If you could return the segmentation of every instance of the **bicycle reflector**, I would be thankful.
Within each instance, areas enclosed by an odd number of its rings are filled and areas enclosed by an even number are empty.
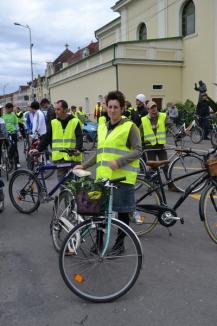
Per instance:
[[[78,283],[83,283],[85,279],[84,278],[81,274],[74,274],[73,276],[73,280]]]

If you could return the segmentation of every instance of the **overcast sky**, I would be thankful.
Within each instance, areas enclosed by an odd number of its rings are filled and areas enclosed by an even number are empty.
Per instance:
[[[73,0],[0,0],[0,94],[7,93],[16,91],[20,85],[26,85],[27,81],[31,80],[30,64],[29,35],[28,29],[12,24],[16,22],[24,25],[28,24],[31,28],[32,32],[33,54],[33,62],[34,78],[39,74],[43,75],[46,66],[46,62],[53,61],[65,48],[64,46],[67,42],[71,51],[75,52],[78,47],[83,47],[93,41],[95,41],[94,31],[119,16],[110,9],[118,0],[84,0],[86,1]]]

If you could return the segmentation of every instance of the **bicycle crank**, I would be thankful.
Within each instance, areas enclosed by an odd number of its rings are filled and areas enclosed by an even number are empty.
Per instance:
[[[165,210],[164,210],[159,213],[158,220],[160,224],[166,227],[170,227],[174,225],[177,221],[180,221],[181,224],[184,224],[184,219],[177,216],[176,212],[175,211],[171,209],[165,208]]]

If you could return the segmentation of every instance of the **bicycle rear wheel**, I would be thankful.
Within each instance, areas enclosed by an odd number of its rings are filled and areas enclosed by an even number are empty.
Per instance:
[[[217,130],[212,130],[211,133],[211,143],[215,148],[217,145]]]
[[[202,169],[203,160],[199,157],[194,154],[184,154],[186,155],[181,155],[175,158],[171,163],[169,167],[168,175],[170,180],[172,180],[180,176],[183,176],[189,173]],[[173,184],[176,189],[181,192],[184,192],[188,185],[190,185],[194,181],[198,179],[201,174],[196,174],[180,180],[173,181]],[[207,182],[204,182],[199,186],[194,190],[191,192],[194,193],[198,192],[202,190],[206,183]]]
[[[155,191],[151,193],[150,192],[153,188],[152,184],[146,180],[138,178],[137,181],[137,188],[135,191],[136,208],[136,212],[135,212],[130,220],[130,226],[138,236],[144,235],[152,231],[158,224],[158,218],[154,215],[153,214],[148,212],[144,212],[141,207],[138,206],[143,205],[160,205],[161,201],[161,199],[160,194],[156,191]],[[142,200],[143,195],[145,195],[145,196]]]
[[[34,174],[27,170],[20,170],[15,171],[12,176],[9,182],[9,193],[10,199],[13,205],[19,212],[27,214],[34,212],[38,208],[40,204],[40,186],[39,182]]]
[[[217,244],[217,189],[215,185],[211,184],[203,191],[203,192],[200,199],[199,206],[200,215],[201,219],[204,223],[205,228],[209,236],[212,240],[213,242]]]
[[[200,127],[196,126],[193,129],[192,127],[191,134],[191,141],[196,144],[200,143],[202,141],[203,137],[203,131]]]
[[[8,157],[8,152],[6,147],[4,148],[3,146],[2,151],[2,155],[1,162],[2,160],[1,166],[1,170],[6,176],[7,182],[9,178],[9,173],[11,172],[13,168],[13,164],[11,162]]]
[[[78,218],[78,215],[74,209],[75,209],[75,202],[74,197],[71,191],[65,189],[60,192],[59,196],[55,199],[54,204],[54,211],[53,218],[51,222],[51,229],[52,241],[55,249],[58,253],[60,250],[62,245],[65,238],[72,228],[80,222],[83,221]],[[78,238],[77,241],[78,243]]]
[[[125,224],[117,220],[113,219],[111,224],[110,239],[109,244],[112,245],[117,237],[118,232],[123,232],[125,236],[125,250],[121,255],[115,256],[109,255],[109,249],[102,258],[99,253],[94,253],[93,248],[97,242],[97,235],[100,231],[105,237],[106,227],[106,223],[104,218],[94,218],[80,223],[70,232],[65,240],[60,253],[59,260],[59,265],[61,274],[65,283],[75,294],[83,299],[94,302],[107,302],[112,301],[122,296],[130,290],[138,278],[142,264],[142,250],[140,242],[135,233]],[[79,245],[72,256],[67,255],[68,247],[76,235],[76,232],[80,234],[81,240]],[[100,251],[103,250],[102,245]]]

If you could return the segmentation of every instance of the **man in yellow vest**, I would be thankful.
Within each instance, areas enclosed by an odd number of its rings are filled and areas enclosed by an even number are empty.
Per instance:
[[[97,119],[97,123],[98,122],[100,115],[101,117],[102,107],[101,103],[98,99],[96,106],[95,107],[94,114],[94,118]]]
[[[96,180],[105,178],[110,179],[122,177],[126,178],[117,189],[114,189],[113,204],[113,210],[118,213],[118,218],[125,223],[129,225],[129,214],[135,211],[135,206],[134,185],[135,185],[139,168],[139,158],[142,152],[141,141],[139,131],[135,124],[126,118],[121,117],[124,111],[125,101],[124,95],[119,91],[109,92],[106,98],[107,110],[110,120],[106,123],[99,124],[97,132],[98,136],[97,153],[84,164],[74,167],[86,169],[97,163],[96,174]],[[125,236],[123,232],[118,232],[116,241],[108,255],[118,255],[124,252],[124,238]]]
[[[166,132],[167,128],[172,128],[172,123],[165,113],[159,112],[157,108],[157,104],[153,101],[149,101],[147,105],[148,111],[148,115],[141,118],[141,122],[140,130],[142,138],[145,145],[145,149],[149,149],[146,153],[148,160],[167,160],[168,158],[166,150],[163,148],[166,143]],[[162,167],[167,181],[168,179],[168,165]],[[169,183],[168,188],[173,191],[177,190]]]
[[[17,117],[18,121],[19,130],[23,138],[24,140],[26,136],[25,133],[24,118],[24,116],[23,111],[19,108],[21,107],[16,107],[16,109],[15,113]]]
[[[81,152],[83,144],[83,137],[80,123],[78,119],[71,115],[67,115],[68,107],[67,101],[62,100],[56,101],[55,113],[56,111],[56,119],[51,120],[51,126],[48,130],[45,136],[39,145],[37,150],[40,152],[45,150],[48,145],[52,143],[52,161],[55,163],[64,163],[69,162],[77,164],[82,161],[82,157]],[[68,170],[68,168],[62,168],[57,170],[57,177],[59,181]],[[70,156],[66,153],[59,151],[65,149],[75,149],[76,153]]]

